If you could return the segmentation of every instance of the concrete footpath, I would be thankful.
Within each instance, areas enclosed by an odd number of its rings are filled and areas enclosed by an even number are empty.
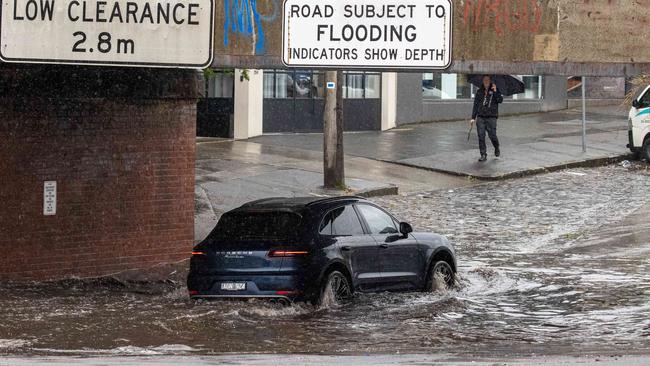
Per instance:
[[[576,109],[553,112],[504,117],[499,119],[498,130],[502,154],[500,158],[494,158],[492,144],[488,141],[488,162],[478,163],[478,138],[474,127],[468,141],[468,121],[439,122],[408,125],[385,132],[372,131],[345,134],[344,147],[346,154],[456,175],[491,180],[515,177],[570,167],[595,165],[627,158],[629,154],[627,147],[627,111],[619,106],[591,107],[587,114],[587,152],[583,153],[581,147],[581,111]],[[322,136],[318,134],[293,134],[289,135],[266,135],[249,140],[267,146],[282,146],[314,151],[322,151]]]
[[[267,135],[243,141],[212,138],[197,138],[196,183],[195,240],[201,240],[212,228],[221,214],[248,201],[275,196],[327,196],[345,194],[372,196],[425,191],[463,186],[477,183],[476,179],[502,179],[575,166],[594,165],[627,158],[627,124],[624,111],[616,107],[593,107],[588,114],[588,152],[581,152],[581,111],[575,110],[505,117],[499,120],[498,131],[502,147],[502,156],[495,159],[488,141],[489,160],[484,163],[478,162],[477,136],[474,130],[467,141],[468,121],[442,122],[411,125],[383,132],[346,133],[344,139],[346,179],[347,190],[323,190],[322,134],[301,134]]]
[[[248,141],[236,141],[212,138],[197,138],[197,148],[195,195],[195,241],[202,240],[214,226],[222,213],[251,200],[279,196],[331,196],[344,194],[370,196],[394,194],[411,192],[457,187],[472,184],[472,182],[464,178],[449,175],[361,157],[345,156],[346,182],[347,190],[323,190],[323,173],[322,152],[294,148],[294,147],[266,145]]]

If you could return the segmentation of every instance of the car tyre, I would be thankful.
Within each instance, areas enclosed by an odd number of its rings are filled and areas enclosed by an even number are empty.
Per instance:
[[[340,271],[334,270],[327,275],[321,288],[319,300],[319,305],[323,307],[339,306],[351,297],[352,292],[350,284],[347,277],[342,273]]]
[[[455,280],[455,275],[453,270],[450,264],[443,260],[439,260],[432,265],[428,274],[428,278],[426,290],[430,292],[445,291],[449,289],[454,286]]]

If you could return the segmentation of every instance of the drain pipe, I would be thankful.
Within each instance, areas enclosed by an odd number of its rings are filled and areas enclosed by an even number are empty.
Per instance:
[[[585,84],[586,78],[582,75],[581,81],[582,103],[582,150],[584,154],[587,150],[586,141],[586,111],[585,90]]]

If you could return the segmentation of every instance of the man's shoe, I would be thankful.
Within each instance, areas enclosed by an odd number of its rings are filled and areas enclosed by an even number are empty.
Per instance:
[[[485,162],[487,159],[487,155],[481,155],[481,156],[478,161],[481,162]]]
[[[498,157],[500,156],[500,151],[499,147],[496,147],[495,150],[495,156]]]

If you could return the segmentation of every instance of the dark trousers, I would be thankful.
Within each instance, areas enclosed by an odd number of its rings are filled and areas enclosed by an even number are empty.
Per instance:
[[[480,155],[486,155],[486,144],[485,140],[486,130],[492,144],[495,148],[499,148],[499,143],[496,132],[497,128],[497,118],[491,118],[478,117],[476,121],[477,131],[478,135]]]

